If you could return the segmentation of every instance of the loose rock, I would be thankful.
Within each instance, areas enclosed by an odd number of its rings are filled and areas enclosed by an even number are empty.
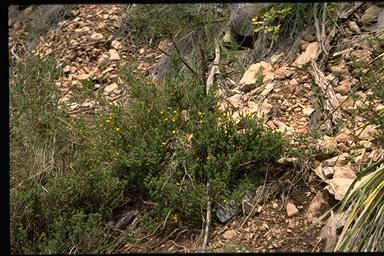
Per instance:
[[[296,59],[292,65],[293,66],[297,67],[301,67],[302,65],[306,64],[316,57],[318,49],[319,49],[319,43],[317,42],[313,42],[308,45],[304,53],[303,53]]]
[[[362,16],[361,15],[360,22],[364,24],[368,24],[374,21],[378,16],[382,10],[383,9],[375,5],[373,5],[367,9],[366,10]]]
[[[110,48],[109,53],[110,57],[109,55],[110,60],[120,60],[120,56],[119,55],[115,49],[111,49]]]
[[[299,211],[293,203],[288,203],[287,205],[287,209],[286,207],[288,217],[292,217],[297,215],[299,212]]]
[[[318,191],[317,193],[309,205],[307,212],[305,216],[308,221],[310,222],[321,216],[329,207],[329,205],[327,201],[328,199],[326,195],[323,191]]]
[[[223,235],[223,238],[227,240],[233,240],[237,234],[236,230],[230,230],[226,231]]]

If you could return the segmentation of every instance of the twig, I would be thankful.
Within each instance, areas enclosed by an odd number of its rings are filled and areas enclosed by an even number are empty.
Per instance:
[[[160,228],[161,224],[162,223],[160,223],[155,230],[150,233],[150,234],[136,240],[135,244],[133,245],[137,245],[139,241],[140,241],[151,236],[155,234],[156,231]]]
[[[202,247],[202,251],[204,251],[206,249],[208,242],[210,228],[211,222],[211,199],[209,196],[209,182],[207,182],[207,194],[208,198],[207,203],[207,210],[206,219],[205,232]]]
[[[184,246],[178,244],[173,240],[168,240],[175,245],[175,246],[180,247],[185,251],[183,252],[189,253],[189,249]]]
[[[255,203],[251,211],[244,220],[241,224],[239,228],[241,229],[242,227],[249,218],[253,213],[256,207],[260,201],[263,195],[264,195],[266,183],[267,179],[268,171],[267,169],[264,182],[262,192],[261,194]]]
[[[220,46],[216,38],[215,41],[215,57],[212,68],[211,69],[208,76],[206,83],[206,94],[208,94],[210,87],[213,83],[214,81],[214,77],[216,74],[220,74],[219,68],[220,56]]]
[[[382,53],[376,57],[367,64],[368,65],[372,63],[378,59],[384,56],[384,52]]]
[[[189,173],[187,171],[185,163],[183,163],[184,171],[185,169],[185,174],[190,178],[193,189],[196,189],[194,185],[193,180]]]
[[[326,1],[323,5],[323,9],[322,26],[321,42],[323,49],[324,52],[327,56],[328,54],[328,52],[325,46],[325,41],[326,37],[325,32],[326,13],[327,13],[327,3]]]
[[[179,56],[179,57],[183,63],[196,77],[197,78],[199,79],[199,75],[198,74],[188,63],[183,57],[180,52],[179,49],[174,41],[172,35],[171,37],[170,36],[171,40],[171,41],[176,50],[176,51]]]
[[[247,164],[252,164],[258,161],[256,160],[252,160],[245,162],[241,164],[240,164],[234,168],[232,169],[235,171],[244,166],[249,165]]]
[[[161,191],[164,189],[165,185],[173,174],[176,172],[176,167],[172,172],[171,174],[170,172],[170,174],[167,178],[163,184],[162,189],[161,187]],[[172,155],[172,160],[173,158],[174,157],[176,152]]]
[[[318,3],[314,3],[313,7],[314,23],[316,31],[316,36],[319,43],[321,42],[321,35],[320,30],[318,16],[317,18],[318,14]]]
[[[172,236],[175,232],[179,230],[179,228],[176,228],[176,229],[172,231],[172,232],[159,242],[157,243],[153,246],[150,247],[153,248],[154,248],[159,246],[165,242],[166,242],[168,238]]]
[[[323,92],[326,98],[324,104],[325,109],[335,114],[336,115],[332,117],[332,121],[333,121],[337,118],[341,117],[341,115],[340,111],[336,111],[338,110],[338,102],[335,93],[333,89],[329,84],[324,75],[321,71],[317,66],[316,62],[313,59],[311,62],[312,69],[308,69],[313,77],[315,82]]]
[[[200,42],[199,44],[199,48],[201,56],[201,78],[204,86],[205,85],[207,84],[207,76],[206,78],[207,69],[206,56],[203,48]]]
[[[199,75],[198,74],[188,63],[183,57],[180,52],[180,51],[175,42],[172,35],[170,35],[170,39],[172,44],[176,50],[177,53],[180,59],[187,68],[199,79]],[[160,16],[157,10],[158,9],[154,9],[157,15],[157,17],[163,25],[167,27],[167,26]],[[144,6],[148,9],[149,9],[145,4]]]
[[[23,60],[18,56],[17,55],[14,51],[15,49],[15,44],[11,49],[11,51],[10,51],[15,58],[19,61]]]
[[[343,12],[339,14],[337,14],[338,18],[344,19],[348,18],[351,14],[363,4],[363,2],[357,2],[350,10]]]

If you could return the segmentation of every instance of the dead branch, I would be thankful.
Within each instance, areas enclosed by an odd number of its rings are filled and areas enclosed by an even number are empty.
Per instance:
[[[332,86],[331,87],[329,83],[326,79],[323,73],[318,67],[315,61],[313,60],[312,59],[311,64],[312,69],[309,69],[310,72],[315,82],[319,87],[321,89],[325,96],[324,109],[330,112],[334,111],[334,115],[332,117],[332,121],[335,122],[335,120],[341,117],[341,113],[338,109],[338,101],[335,93]]]
[[[202,247],[202,251],[204,251],[206,249],[208,242],[210,228],[211,222],[211,199],[209,196],[209,182],[207,182],[207,193],[208,197],[207,204],[207,209],[205,231]]]
[[[369,65],[378,59],[383,57],[384,55],[384,53],[382,53],[376,57],[367,64],[368,65]]]
[[[177,244],[174,240],[170,240],[171,244],[172,243],[176,246],[183,249],[184,251],[184,253],[189,253],[190,252],[189,249],[184,246]],[[177,250],[175,251],[173,252],[175,252],[179,251]]]
[[[338,18],[345,19],[346,19],[357,9],[364,3],[362,2],[356,2],[352,8],[346,11],[342,11],[341,13],[337,13]]]
[[[267,181],[268,170],[267,169],[264,182],[263,186],[262,193],[257,199],[257,200],[254,205],[254,206],[251,211],[246,217],[242,223],[241,224],[239,228],[241,229],[245,223],[253,213],[256,207],[261,200],[262,196],[265,192],[266,181]]]
[[[318,17],[318,3],[314,3],[313,8],[314,21],[314,25],[316,30],[316,35],[318,43],[319,41],[320,46],[320,50],[318,51],[316,59],[323,51],[327,57],[328,53],[328,52],[326,48],[325,43],[326,38],[325,31],[326,14],[327,8],[327,3],[324,3],[323,8],[323,14],[322,18],[321,31]]]
[[[318,3],[314,3],[313,8],[314,21],[314,25],[316,30],[316,35],[318,43],[319,42],[321,42],[321,36],[319,24],[318,15]]]
[[[206,93],[207,95],[210,89],[210,88],[214,81],[214,77],[216,74],[220,74],[219,68],[220,56],[220,46],[216,38],[215,40],[215,57],[212,68],[211,69],[208,76],[206,83]]]
[[[17,55],[15,52],[15,46],[13,46],[10,51],[15,58],[19,61],[23,60],[18,56]]]
[[[201,78],[204,86],[207,82],[206,71],[207,73],[207,68],[206,57],[205,52],[201,44],[202,43],[199,43],[199,47],[201,58]]]
[[[183,57],[179,49],[176,44],[172,35],[170,35],[170,39],[172,44],[176,51],[180,59],[187,68],[200,80],[199,77],[198,73],[195,71]],[[155,9],[157,16],[157,17],[161,23],[165,26],[167,26],[160,16],[157,10],[158,9]],[[148,10],[150,8],[145,5],[145,6]]]
[[[326,36],[325,33],[325,25],[326,19],[327,7],[327,3],[326,1],[323,5],[323,14],[322,21],[321,42],[323,49],[324,52],[327,56],[328,54],[328,52],[325,45]]]
[[[170,238],[173,234],[179,230],[181,229],[179,228],[177,228],[174,230],[163,239],[159,242],[149,248],[153,248],[152,249],[157,247],[166,242],[168,238]],[[183,232],[183,231],[184,230],[180,231]]]

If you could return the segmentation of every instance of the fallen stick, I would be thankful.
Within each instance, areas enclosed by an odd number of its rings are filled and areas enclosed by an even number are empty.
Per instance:
[[[358,2],[356,3],[355,3],[353,7],[350,9],[346,11],[337,12],[337,14],[338,18],[345,19],[346,19],[357,9],[364,3],[362,2]]]
[[[339,106],[337,98],[332,86],[330,84],[325,77],[323,73],[318,67],[315,61],[313,59],[311,62],[311,67],[312,67],[309,71],[318,87],[319,87],[324,94],[325,96],[324,109],[332,113],[333,113],[332,120],[333,122],[341,117],[341,113],[339,109],[338,108]]]
[[[214,81],[214,77],[216,74],[220,74],[219,68],[220,56],[220,46],[217,40],[215,40],[215,57],[212,68],[211,69],[208,76],[206,83],[206,94],[208,95],[209,90]]]
[[[267,178],[268,172],[267,170],[263,186],[262,193],[257,199],[254,205],[254,206],[251,211],[246,217],[241,224],[239,228],[241,229],[246,222],[253,213],[256,207],[259,203],[264,195],[265,191],[265,189]]]
[[[202,251],[205,251],[206,247],[207,247],[209,235],[211,220],[211,200],[209,196],[209,183],[207,183],[207,192],[208,196],[207,205],[207,211],[205,227],[205,232],[202,247]]]

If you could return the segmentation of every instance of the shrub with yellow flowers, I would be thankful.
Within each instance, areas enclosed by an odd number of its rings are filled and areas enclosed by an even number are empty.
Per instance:
[[[131,98],[130,105],[125,109],[124,114],[126,124],[115,121],[112,126],[120,128],[119,132],[115,132],[123,143],[120,148],[118,157],[114,157],[114,169],[118,176],[126,181],[127,191],[132,190],[139,191],[144,198],[154,204],[155,216],[163,220],[167,219],[176,224],[186,221],[199,223],[206,204],[206,182],[210,181],[210,196],[218,203],[222,203],[225,198],[232,198],[240,193],[236,188],[237,184],[245,184],[240,187],[252,185],[246,175],[242,175],[241,164],[252,160],[256,165],[275,161],[283,151],[283,142],[279,133],[274,133],[264,127],[261,121],[249,116],[243,118],[243,133],[238,132],[235,121],[225,113],[220,112],[217,104],[219,100],[213,91],[207,95],[203,87],[193,79],[187,87],[177,79],[172,79],[163,86],[155,85],[145,78],[135,80],[130,78],[131,72],[126,72]],[[188,119],[184,118],[183,113],[188,113]],[[177,213],[177,219],[173,214]]]

